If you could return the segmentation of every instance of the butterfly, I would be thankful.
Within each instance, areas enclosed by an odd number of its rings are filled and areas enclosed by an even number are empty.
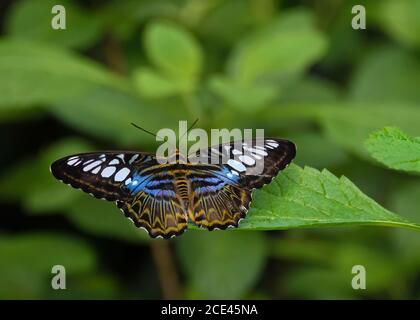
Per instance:
[[[55,161],[50,169],[55,178],[75,188],[81,189],[95,197],[115,202],[122,212],[138,227],[146,230],[152,238],[160,237],[167,239],[181,234],[186,231],[189,222],[208,230],[223,229],[238,226],[241,219],[245,218],[251,202],[252,190],[268,183],[295,158],[296,150],[295,144],[288,140],[273,138],[224,143],[198,152],[207,161],[197,162],[189,161],[177,151],[171,156],[176,160],[163,163],[153,154],[133,151],[96,152],[71,155]],[[255,170],[259,165],[263,165],[261,170]]]

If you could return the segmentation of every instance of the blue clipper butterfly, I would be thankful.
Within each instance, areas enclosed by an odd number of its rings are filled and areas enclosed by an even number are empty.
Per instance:
[[[208,157],[208,163],[194,163],[183,157],[177,150],[173,156],[175,161],[161,164],[154,154],[131,151],[97,152],[72,155],[55,161],[51,166],[51,171],[55,178],[75,188],[79,188],[95,197],[115,202],[124,214],[133,221],[137,227],[145,229],[152,238],[161,237],[167,239],[181,234],[186,230],[189,221],[200,227],[210,230],[237,227],[240,220],[244,218],[249,208],[252,190],[268,183],[295,158],[296,147],[291,141],[273,138],[221,144],[201,151],[201,156]],[[257,164],[263,164],[262,173],[255,170]],[[215,157],[226,161],[211,162]]]

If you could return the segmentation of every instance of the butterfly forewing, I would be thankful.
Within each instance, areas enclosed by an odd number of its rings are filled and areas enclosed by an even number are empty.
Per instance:
[[[123,153],[121,152],[100,152],[96,153],[79,154],[66,157],[56,161],[51,166],[51,171],[54,176],[65,183],[91,194],[98,198],[102,198],[111,201],[124,200],[129,198],[129,193],[122,187],[130,182],[132,174],[135,172],[136,164],[144,164],[149,161],[153,163],[153,159],[149,154],[130,152]]]
[[[220,175],[222,174],[242,187],[249,189],[259,188],[268,183],[295,158],[296,148],[293,142],[287,140],[275,138],[268,138],[266,139],[260,139],[232,142],[212,147],[204,150],[200,150],[198,157],[201,162],[206,161],[209,163],[222,163]]]

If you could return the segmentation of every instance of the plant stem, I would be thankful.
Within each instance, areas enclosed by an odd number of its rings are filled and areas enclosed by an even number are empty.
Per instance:
[[[150,246],[154,260],[156,265],[159,278],[161,286],[163,298],[168,300],[181,299],[182,296],[175,264],[172,258],[170,247],[167,241],[163,240],[155,240],[151,242]]]

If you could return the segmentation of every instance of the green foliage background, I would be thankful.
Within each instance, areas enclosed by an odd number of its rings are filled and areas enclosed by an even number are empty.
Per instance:
[[[420,0],[351,1],[347,0],[299,1],[254,0],[60,1],[67,11],[67,30],[51,29],[53,0],[3,1],[0,5],[0,144],[1,148],[0,193],[0,298],[52,299],[245,298],[355,298],[420,298],[420,233],[404,229],[363,227],[359,224],[399,225],[418,228],[420,220],[419,197],[420,129]],[[156,144],[152,138],[130,128],[129,123],[134,121],[152,131],[165,127],[177,129],[178,120],[193,120],[198,117],[201,128],[265,128],[266,135],[290,138],[299,146],[295,165],[291,166],[271,184],[256,194],[252,210],[239,231],[209,232],[193,230],[169,242],[151,241],[143,231],[138,230],[111,204],[99,201],[55,181],[47,169],[54,159],[72,153],[104,149],[154,150]],[[367,11],[367,31],[351,29],[351,6],[363,3]],[[52,265],[65,265],[67,273],[67,290],[55,291],[50,286]],[[367,290],[352,290],[352,265],[365,265],[367,272]],[[295,227],[328,226],[309,230]]]

